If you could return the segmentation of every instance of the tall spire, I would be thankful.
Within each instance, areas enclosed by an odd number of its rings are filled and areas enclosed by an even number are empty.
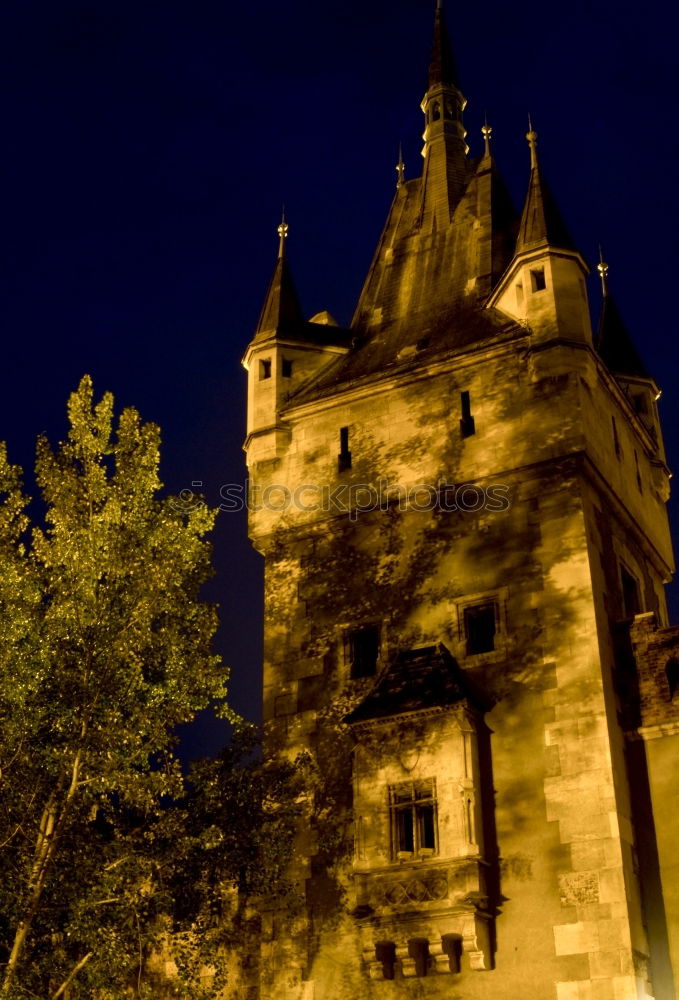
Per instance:
[[[434,37],[429,72],[429,89],[443,84],[459,88],[457,72],[446,26],[442,0],[437,0],[435,15]]]
[[[283,209],[282,219],[277,230],[279,238],[278,259],[268,289],[253,340],[260,341],[276,335],[298,329],[305,321],[286,255],[286,244],[289,228]]]
[[[446,228],[450,223],[453,212],[464,190],[468,176],[467,151],[462,115],[466,101],[459,87],[455,66],[446,28],[444,10],[439,0],[435,12],[434,36],[427,91],[421,104],[425,116],[424,147],[422,152],[425,160],[422,188],[421,225],[427,227]]]
[[[529,115],[529,130],[526,136],[530,149],[531,171],[528,191],[524,205],[517,238],[516,251],[519,252],[541,244],[546,244],[562,249],[575,250],[575,246],[542,174],[537,153],[537,133],[534,129]]]

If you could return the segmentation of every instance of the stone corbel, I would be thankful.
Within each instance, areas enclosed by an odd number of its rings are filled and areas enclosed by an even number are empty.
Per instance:
[[[471,969],[475,971],[487,971],[493,968],[490,941],[490,930],[488,920],[480,915],[474,915],[465,921],[463,933],[463,951],[468,955]]]

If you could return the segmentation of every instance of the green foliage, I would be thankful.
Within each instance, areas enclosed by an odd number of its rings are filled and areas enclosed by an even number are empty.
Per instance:
[[[38,441],[36,477],[46,507],[42,524],[30,524],[19,470],[9,464],[4,446],[0,446],[0,955],[0,998],[100,998],[153,995],[153,957],[161,956],[171,934],[193,940],[191,984],[183,994],[179,975],[174,995],[195,995],[195,968],[210,961],[210,934],[197,946],[213,902],[234,883],[258,892],[260,879],[248,839],[253,817],[267,825],[262,780],[243,754],[249,737],[239,737],[228,757],[197,770],[191,795],[187,795],[174,748],[174,729],[212,701],[225,698],[225,670],[211,651],[217,611],[199,599],[201,587],[211,573],[210,548],[205,538],[216,515],[204,505],[186,513],[170,498],[159,498],[159,430],[128,408],[115,422],[111,395],[94,404],[91,380],[85,377],[69,402],[70,431],[56,451],[43,439]],[[272,821],[269,828],[280,845],[288,835]],[[239,817],[240,836],[227,832],[235,814]]]

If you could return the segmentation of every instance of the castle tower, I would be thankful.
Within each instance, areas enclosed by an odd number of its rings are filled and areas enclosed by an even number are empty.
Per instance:
[[[289,895],[263,915],[261,1000],[369,1000],[463,996],[469,1000],[672,1000],[671,940],[662,897],[662,872],[674,869],[666,854],[658,858],[640,733],[639,686],[633,651],[653,645],[649,618],[641,618],[633,649],[619,624],[642,612],[667,625],[663,587],[674,569],[666,513],[668,479],[655,405],[657,387],[641,366],[608,295],[598,336],[592,335],[585,283],[587,268],[558,213],[539,164],[536,133],[529,129],[530,176],[523,213],[516,218],[490,150],[490,128],[484,126],[485,152],[469,159],[461,117],[464,105],[439,4],[425,111],[423,177],[400,181],[349,331],[341,330],[326,313],[304,321],[281,237],[281,249],[259,326],[245,356],[249,380],[247,458],[253,492],[249,535],[265,559],[264,711],[269,753],[310,759],[310,788],[301,810]]]

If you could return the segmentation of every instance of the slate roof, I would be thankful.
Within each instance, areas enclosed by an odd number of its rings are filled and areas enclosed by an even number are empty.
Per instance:
[[[528,250],[537,245],[547,243],[556,248],[571,250],[577,250],[543,175],[538,163],[532,166],[528,190],[520,222],[516,245],[516,253]]]
[[[457,71],[445,22],[444,10],[440,6],[436,8],[435,17],[434,37],[429,72],[429,89],[443,83],[459,88]]]
[[[476,688],[458,665],[444,644],[423,647],[399,654],[387,670],[377,681],[374,688],[358,706],[344,718],[346,723],[353,724],[392,717],[429,708],[450,706],[466,700],[485,711],[490,707],[490,703]]]
[[[597,350],[609,369],[614,374],[645,378],[651,378],[643,362],[620,314],[617,304],[608,290],[604,296],[597,337]]]

